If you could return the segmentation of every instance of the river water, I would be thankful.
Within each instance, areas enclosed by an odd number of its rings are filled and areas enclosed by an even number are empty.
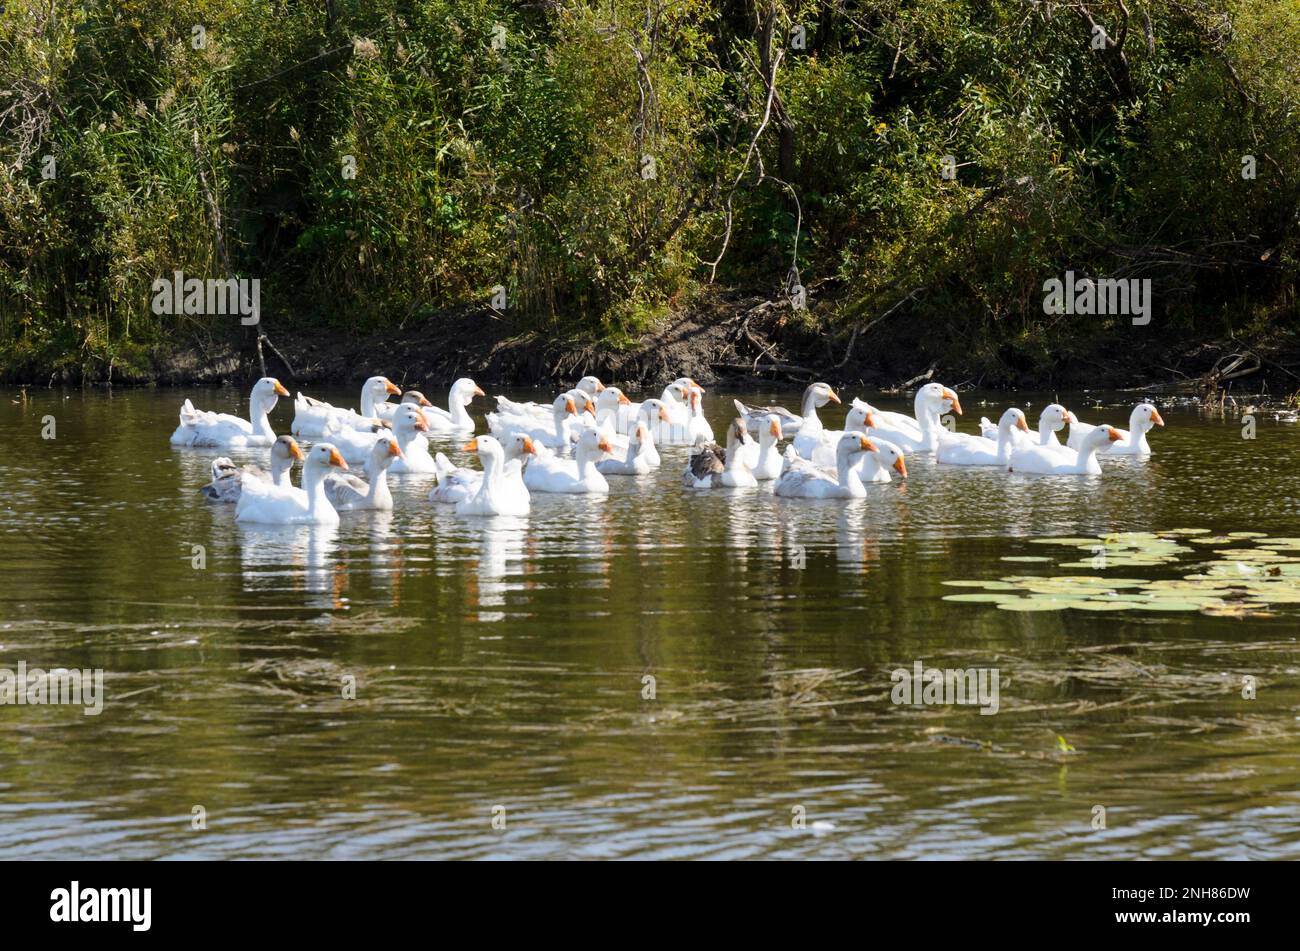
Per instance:
[[[642,479],[614,479],[609,498],[537,495],[528,519],[466,519],[428,503],[426,477],[395,476],[393,513],[345,515],[338,529],[246,529],[197,493],[217,452],[168,446],[180,401],[240,413],[242,390],[0,390],[0,667],[103,669],[105,698],[98,717],[73,706],[0,705],[0,857],[379,858],[383,857],[1274,858],[1300,854],[1300,578],[1291,566],[1300,559],[1300,426],[1260,411],[1254,439],[1244,439],[1242,420],[1165,404],[1149,461],[1107,461],[1102,478],[1022,476],[908,460],[910,475],[851,503],[776,499],[769,490],[686,491],[679,480],[685,449],[666,449],[663,469]],[[892,703],[891,670],[924,667],[997,670],[999,708]],[[1125,425],[1129,397],[1059,394],[1083,418]],[[968,418],[998,415],[1007,395],[962,394]],[[708,393],[705,409],[721,433],[732,394]],[[1032,422],[1049,396],[1016,393]],[[748,401],[798,401],[786,392],[735,394]],[[1099,610],[1095,602],[1127,595],[1133,610]],[[271,422],[286,432],[293,407],[282,399]],[[945,600],[945,596],[991,592],[1011,600]],[[880,397],[880,407],[907,410],[907,400]],[[351,392],[319,393],[351,406]]]

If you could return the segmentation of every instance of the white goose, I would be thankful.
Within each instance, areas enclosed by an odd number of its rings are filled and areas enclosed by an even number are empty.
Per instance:
[[[376,419],[390,417],[395,404],[386,404],[388,394],[401,395],[402,391],[383,376],[373,376],[362,383],[359,413],[351,409],[335,407],[329,403],[297,393],[295,399],[295,415],[290,431],[297,437],[310,439],[318,439],[344,428],[365,429],[372,427]],[[380,406],[391,406],[384,417]]]
[[[944,431],[940,419],[941,415],[950,409],[960,416],[963,411],[956,393],[938,383],[928,383],[917,390],[914,399],[914,418],[901,417],[897,414],[880,412],[865,404],[872,412],[877,424],[869,428],[869,434],[873,439],[878,436],[894,444],[906,452],[932,452],[936,450]]]
[[[387,481],[388,469],[395,460],[402,457],[402,451],[394,437],[386,434],[376,440],[365,463],[365,470],[368,481],[347,473],[330,472],[325,479],[324,487],[326,496],[337,511],[376,510],[392,510],[393,500]]]
[[[868,451],[864,453],[856,468],[860,479],[863,483],[888,483],[892,481],[890,470],[898,473],[900,477],[906,478],[908,474],[906,466],[905,456],[901,449],[886,440],[875,438],[870,440],[876,447],[875,451]]]
[[[276,439],[268,418],[280,396],[289,396],[288,391],[274,378],[266,377],[258,380],[252,388],[249,399],[250,419],[246,420],[233,415],[199,410],[194,407],[189,399],[185,400],[179,413],[179,424],[170,439],[171,444],[179,446],[240,448],[271,445]]]
[[[1078,475],[1101,475],[1101,468],[1096,454],[1107,445],[1119,440],[1122,436],[1111,426],[1098,426],[1081,439],[1081,449],[1074,453],[1074,459],[1063,458],[1061,453],[1055,452],[1049,447],[1035,446],[1021,446],[1011,453],[1007,471],[1043,474]]]
[[[773,414],[768,417],[767,424],[759,429],[759,438],[757,444],[752,441],[745,444],[744,449],[745,461],[757,481],[771,481],[779,477],[783,464],[783,458],[777,446],[782,434],[780,419]],[[738,409],[742,408],[739,401],[734,401]]]
[[[455,504],[471,498],[478,493],[482,483],[483,471],[453,465],[443,453],[439,452],[435,456],[437,471],[437,483],[428,495],[431,502],[447,504]],[[526,507],[529,500],[529,493],[522,479],[522,467],[527,458],[537,453],[534,443],[527,435],[516,433],[507,437],[502,445],[503,452],[502,481],[502,491],[509,491],[519,495]]]
[[[424,434],[428,431],[428,424],[425,416],[418,407],[408,405],[399,408],[393,421],[393,432],[402,454],[394,459],[389,467],[392,474],[419,474],[436,472],[436,466],[429,450],[429,444]]]
[[[799,456],[791,447],[787,448],[784,468],[773,490],[776,495],[789,498],[842,499],[860,498],[866,495],[858,465],[862,454],[877,451],[877,446],[863,434],[846,432],[836,442],[836,471],[833,475]]]
[[[875,412],[867,403],[855,398],[846,414],[843,430],[832,430],[822,429],[811,434],[801,432],[791,442],[797,454],[823,468],[834,468],[836,452],[839,437],[845,432],[864,433],[878,421]]]
[[[659,464],[657,453],[655,457],[656,461],[652,466],[649,455],[654,449],[653,440],[645,422],[638,422],[631,435],[623,438],[628,443],[624,459],[610,458],[599,460],[595,466],[603,475],[643,475]],[[613,440],[606,439],[613,446]]]
[[[245,486],[236,508],[236,520],[242,522],[277,524],[337,524],[340,518],[325,494],[324,479],[332,466],[347,470],[347,464],[335,448],[327,443],[318,443],[309,450],[303,466],[303,487],[278,490],[266,484],[252,483]]]
[[[605,494],[610,489],[604,476],[594,465],[602,453],[609,452],[612,447],[595,429],[586,429],[579,435],[573,460],[556,457],[539,457],[531,460],[524,470],[524,483],[530,490],[551,493],[584,494]]]
[[[1144,456],[1152,454],[1146,435],[1155,426],[1164,426],[1164,421],[1156,407],[1150,403],[1144,402],[1135,406],[1130,415],[1130,425],[1128,430],[1116,430],[1119,434],[1119,438],[1100,451],[1112,454],[1122,454]],[[1078,449],[1083,439],[1097,427],[1076,420],[1072,423],[1067,443],[1070,448]]]
[[[1075,415],[1060,404],[1055,403],[1046,405],[1040,413],[1037,438],[1023,434],[1016,430],[1011,433],[1015,447],[1032,444],[1062,450],[1067,449],[1060,442],[1056,434],[1068,424],[1076,423]],[[998,437],[998,426],[982,416],[980,421],[981,435],[995,441]]]
[[[449,408],[444,410],[436,406],[424,407],[422,411],[431,432],[472,432],[475,424],[466,409],[475,397],[486,395],[471,378],[462,378],[455,381],[450,388],[448,400]]]
[[[684,378],[676,382],[680,385],[684,383],[688,384],[688,398],[687,441],[693,445],[695,441],[702,438],[707,441],[714,441],[714,433],[704,414],[702,403],[705,390],[689,378]]]
[[[689,488],[701,489],[710,488],[755,488],[758,483],[746,461],[747,447],[753,444],[745,419],[737,417],[728,427],[727,444],[725,452],[715,443],[699,438],[689,457],[687,468],[682,477],[683,484]]]
[[[500,442],[490,435],[483,435],[475,438],[463,448],[477,453],[483,468],[477,491],[471,497],[455,502],[455,511],[458,515],[475,516],[523,516],[528,514],[530,507],[530,497],[521,482],[516,490],[504,471],[507,464],[504,450]],[[526,447],[531,450],[531,442],[525,437],[521,437]]]
[[[363,465],[368,459],[377,441],[388,435],[393,423],[373,418],[364,421],[368,424],[364,429],[352,427],[350,420],[335,416],[326,420],[323,430],[318,439],[330,442],[341,454],[350,465]],[[401,404],[411,411],[419,412],[418,406],[412,404]]]
[[[537,423],[535,419],[515,414],[490,413],[486,416],[490,431],[499,441],[517,433],[529,436],[532,441],[557,453],[564,454],[568,452],[571,440],[581,432],[583,427],[578,419],[575,398],[568,392],[555,398],[552,405],[550,424]]]
[[[291,487],[290,473],[295,460],[301,461],[305,457],[297,442],[290,436],[281,434],[271,446],[270,454],[271,458],[269,474],[256,465],[237,466],[229,457],[219,457],[211,463],[212,482],[200,488],[201,493],[211,501],[226,503],[236,503],[241,495],[243,484],[248,481],[262,481],[284,488]]]
[[[800,435],[814,436],[822,430],[822,424],[815,411],[830,402],[840,403],[840,399],[831,386],[823,382],[814,382],[805,389],[801,402],[801,409],[798,416],[782,406],[754,407],[745,407],[744,417],[749,428],[756,433],[760,431],[769,415],[776,415],[781,423],[783,434],[788,437],[796,437]]]
[[[1025,433],[1029,431],[1023,411],[1014,407],[1006,410],[1000,419],[995,442],[983,437],[969,437],[963,440],[942,440],[936,452],[936,462],[943,464],[974,466],[1007,466],[1012,452],[1016,448],[1012,433],[1017,431]]]
[[[631,407],[631,402],[619,387],[607,386],[595,397],[593,421],[597,429],[608,438],[618,436],[617,422],[623,407]]]
[[[645,431],[642,438],[638,457],[651,468],[658,468],[661,464],[661,457],[655,444],[653,433],[657,423],[666,423],[670,421],[667,409],[660,400],[652,398],[638,404],[634,422],[644,427]],[[611,434],[603,428],[601,431],[613,448],[615,453],[627,451],[631,443],[631,436],[620,433]]]
[[[664,388],[659,398],[669,416],[669,422],[658,422],[651,427],[653,437],[657,444],[665,446],[693,445],[695,440],[689,434],[692,416],[691,401],[695,387],[693,382],[674,381]]]

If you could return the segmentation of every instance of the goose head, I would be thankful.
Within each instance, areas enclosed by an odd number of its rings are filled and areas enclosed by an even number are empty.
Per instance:
[[[393,430],[402,441],[408,441],[419,432],[427,432],[429,428],[426,419],[418,407],[411,404],[403,404],[397,409],[392,422]]]
[[[487,395],[471,378],[460,378],[454,382],[450,390],[449,403],[453,406],[458,404],[467,407],[475,397]]]
[[[683,390],[688,392],[693,390],[698,391],[701,395],[705,393],[705,389],[701,386],[691,377],[683,376],[674,381],[674,385],[680,386]]]
[[[314,445],[308,453],[304,465],[304,474],[311,473],[320,474],[332,467],[338,468],[346,471],[349,467],[335,446],[325,441]]]
[[[612,445],[608,441],[597,429],[589,428],[580,433],[577,443],[577,456],[581,459],[591,459],[613,451]]]
[[[278,461],[283,465],[291,466],[295,460],[300,462],[304,460],[304,453],[295,439],[288,434],[277,437],[271,447],[271,454],[273,463]]]
[[[1075,416],[1062,405],[1057,403],[1049,404],[1041,411],[1039,427],[1041,431],[1058,432],[1068,424],[1076,422]]]
[[[855,399],[846,416],[844,428],[847,431],[862,431],[875,427],[877,423],[874,413],[874,408],[862,401]]]
[[[919,389],[917,393],[916,402],[920,405],[924,405],[927,410],[941,415],[949,409],[957,415],[962,415],[962,410],[958,396],[955,392],[939,383],[929,383]]]
[[[405,456],[395,437],[384,435],[377,439],[370,452],[366,467],[367,471],[372,475],[374,475],[390,466],[394,460]]]
[[[502,448],[506,459],[521,459],[529,455],[537,455],[536,446],[530,437],[521,433],[515,433],[505,440]]]
[[[408,404],[420,407],[432,406],[432,404],[421,392],[413,390],[408,390],[402,396],[400,403],[404,405]]]
[[[579,391],[571,391],[558,395],[553,402],[553,414],[557,428],[561,425],[567,416],[571,415],[576,416],[578,412],[576,400],[572,394]]]
[[[728,428],[726,447],[726,456],[728,463],[740,458],[740,448],[753,443],[749,435],[747,426],[743,418],[737,418],[732,420]]]
[[[610,386],[602,389],[598,394],[595,401],[595,414],[598,419],[610,413],[616,412],[619,405],[629,405],[631,402],[625,394],[618,387]]]
[[[1100,449],[1113,442],[1120,441],[1122,437],[1118,430],[1109,426],[1098,426],[1088,433],[1082,441],[1083,451]]]
[[[1164,426],[1164,421],[1154,404],[1144,402],[1137,405],[1132,412],[1130,419],[1130,429],[1134,434],[1148,432],[1155,426]]]
[[[842,401],[829,384],[819,381],[811,384],[806,388],[803,399],[803,406],[806,412],[810,404],[812,408],[821,408],[831,401],[838,404]]]
[[[878,448],[873,441],[861,433],[845,432],[838,439],[836,445],[836,454],[837,464],[841,466],[851,465],[853,456],[866,452],[875,452]]]
[[[782,430],[779,418],[774,414],[768,414],[765,419],[764,424],[759,426],[759,442],[760,448],[766,448],[775,445],[782,437]]]
[[[495,437],[485,434],[471,439],[461,450],[477,453],[480,460],[486,467],[489,460],[499,463],[504,459],[505,452],[501,443]]]
[[[270,377],[263,377],[254,384],[250,394],[250,405],[255,411],[260,410],[268,414],[275,406],[280,396],[289,397],[289,392],[277,379]]]
[[[1006,410],[1002,415],[999,421],[999,434],[1005,432],[1009,434],[1012,428],[1025,432],[1029,431],[1024,412],[1017,408],[1013,407]]]
[[[652,418],[665,423],[671,422],[671,417],[664,403],[658,399],[651,398],[643,401],[638,412],[638,419],[649,422]]]
[[[884,468],[891,468],[904,478],[908,476],[904,453],[893,443],[879,439],[873,439],[873,443],[876,447],[874,454],[879,464]]]
[[[579,380],[575,388],[589,394],[598,394],[604,391],[606,388],[599,378],[593,375],[588,375]]]
[[[363,390],[376,402],[384,402],[389,395],[401,395],[402,391],[385,376],[375,376],[367,379],[363,385]]]

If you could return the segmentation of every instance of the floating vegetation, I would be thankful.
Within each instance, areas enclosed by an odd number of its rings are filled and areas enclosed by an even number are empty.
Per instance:
[[[1069,570],[1090,569],[1094,574],[1017,575],[985,580],[947,580],[943,585],[979,590],[943,595],[946,601],[993,604],[997,609],[1014,612],[1038,612],[1070,610],[1103,612],[1200,613],[1211,616],[1236,618],[1272,616],[1271,606],[1300,603],[1300,538],[1272,538],[1261,532],[1232,532],[1214,535],[1208,529],[1183,528],[1160,532],[1125,532],[1089,537],[1061,537],[1030,539],[1028,543],[1081,550],[1090,557],[1057,561],[1055,567]],[[1156,579],[1110,576],[1103,573],[1116,568],[1140,568],[1182,566],[1190,571],[1180,577]],[[1047,555],[1008,555],[999,559],[1004,562],[1049,563],[1055,560]],[[1209,552],[1190,546],[1219,546]]]

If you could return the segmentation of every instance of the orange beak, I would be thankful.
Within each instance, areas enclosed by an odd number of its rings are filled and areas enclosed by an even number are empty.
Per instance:
[[[776,438],[780,440],[782,433],[780,422],[774,418],[770,423],[769,432]]]
[[[523,448],[525,453],[536,455],[536,448],[530,437],[525,436],[523,440]]]
[[[1122,437],[1118,431],[1112,427],[1107,427],[1109,440],[1113,442],[1121,440]]]
[[[572,415],[577,415],[576,406],[572,398],[567,398],[565,405],[566,413]]]
[[[418,401],[420,406],[432,406],[432,403],[425,397],[421,396]]]
[[[1165,426],[1164,421],[1157,410],[1153,406],[1153,410],[1151,418],[1153,423],[1160,426]]]
[[[1077,422],[1077,417],[1071,412],[1067,410],[1064,417],[1066,423],[1073,424]]]
[[[828,388],[828,399],[838,404],[841,402],[839,396],[835,393],[833,389]]]
[[[472,391],[472,395],[476,397],[482,397],[486,396],[485,392],[481,388],[476,385]]]
[[[468,443],[462,447],[461,446],[462,451],[472,452],[476,452],[478,449],[477,439],[473,439]]]
[[[860,437],[860,444],[862,451],[868,451],[875,452],[879,448],[873,442],[864,436]]]
[[[402,391],[395,385],[391,381],[385,380],[386,390],[387,394],[394,395],[401,395]]]
[[[671,418],[665,406],[661,406],[659,409],[658,416],[659,420],[665,422],[671,422]]]
[[[618,399],[618,403],[621,405],[631,405],[631,400],[624,394],[620,392]]]
[[[295,440],[289,444],[289,450],[291,457],[299,461],[303,461],[305,457],[303,452]]]
[[[595,386],[597,393],[602,392],[606,388],[604,384],[597,379]]]
[[[429,428],[427,421],[422,414],[420,414],[415,424],[415,430],[423,432],[427,432]]]
[[[690,386],[699,391],[700,395],[706,392],[704,388],[691,378],[686,378]]]
[[[274,392],[279,396],[287,397],[290,395],[288,390],[277,380],[274,383]]]
[[[1017,418],[1016,428],[1022,431],[1028,432],[1029,428],[1026,421],[1022,416]]]
[[[602,451],[608,453],[612,452],[613,450],[611,445],[605,437],[601,437],[598,443],[598,448]]]
[[[389,440],[389,444],[388,455],[392,457],[403,458],[403,453],[399,445],[395,441]]]
[[[896,460],[893,467],[903,478],[907,477],[907,470],[904,458],[901,454]]]
[[[868,428],[874,428],[876,424],[873,413],[867,412],[864,418],[864,425]]]
[[[337,449],[332,449],[329,458],[329,465],[340,468],[347,471],[349,467]]]
[[[957,394],[950,390],[945,388],[942,392],[942,397],[950,401],[954,412],[958,415],[962,415],[963,413]]]

